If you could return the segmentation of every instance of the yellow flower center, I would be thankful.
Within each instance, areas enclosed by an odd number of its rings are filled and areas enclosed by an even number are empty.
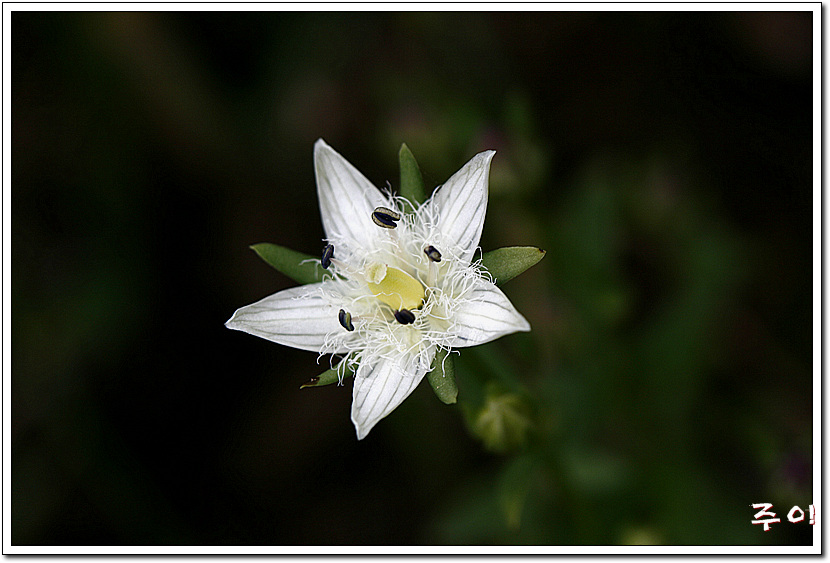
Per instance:
[[[367,266],[364,275],[370,290],[380,301],[388,305],[395,310],[410,309],[416,309],[422,305],[425,297],[425,290],[421,282],[402,270],[379,263],[372,263]]]

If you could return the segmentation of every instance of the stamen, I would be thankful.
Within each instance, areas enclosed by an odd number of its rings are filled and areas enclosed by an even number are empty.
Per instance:
[[[340,309],[338,317],[339,322],[348,332],[354,331],[354,327],[351,321],[352,318],[350,313],[346,312],[344,309]]]
[[[402,310],[395,311],[394,314],[396,321],[403,325],[410,324],[415,321],[415,315],[410,311],[406,309],[400,309]]]
[[[396,221],[401,220],[401,215],[395,211],[384,207],[377,207],[372,214],[372,219],[375,224],[381,227],[389,229],[395,229],[397,226]]]
[[[324,269],[328,269],[330,267],[331,263],[334,253],[334,246],[331,244],[329,244],[323,249],[321,261],[321,264]]]
[[[330,260],[331,265],[336,266],[335,273],[338,275],[347,277],[350,279],[354,279],[361,276],[361,273],[340,260],[332,257]]]
[[[424,250],[425,253],[432,262],[440,262],[442,258],[441,254],[435,247],[431,245]]]
[[[436,283],[438,264],[442,258],[441,252],[431,245],[423,250],[430,260],[428,267],[428,271],[427,282],[430,287],[434,287]]]

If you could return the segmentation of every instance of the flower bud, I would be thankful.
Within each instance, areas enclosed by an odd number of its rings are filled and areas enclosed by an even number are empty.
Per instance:
[[[529,406],[518,394],[506,392],[491,392],[487,397],[482,408],[478,412],[474,418],[473,427],[474,432],[482,439],[486,448],[497,453],[504,453],[520,448],[526,443],[529,432],[533,425]]]

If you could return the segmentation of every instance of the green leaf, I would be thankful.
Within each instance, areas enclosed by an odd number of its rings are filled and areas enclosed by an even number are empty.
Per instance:
[[[433,364],[432,369],[427,375],[428,380],[435,393],[442,402],[446,404],[454,404],[457,400],[458,391],[456,383],[453,359],[448,350],[440,349],[436,355]]]
[[[321,281],[323,276],[323,269],[318,258],[271,243],[260,243],[250,246],[266,263],[298,283],[302,285]]]
[[[406,198],[416,206],[424,202],[425,198],[424,183],[419,167],[412,153],[405,143],[401,145],[399,153],[400,181],[400,195]]]
[[[338,366],[335,367],[327,370],[318,376],[312,378],[306,383],[300,386],[300,389],[311,387],[319,387],[341,382],[338,373]],[[355,373],[347,366],[344,373],[343,378],[350,377]]]
[[[520,247],[503,247],[483,254],[482,264],[496,280],[497,285],[502,285],[536,264],[545,256],[546,252],[535,247]]]

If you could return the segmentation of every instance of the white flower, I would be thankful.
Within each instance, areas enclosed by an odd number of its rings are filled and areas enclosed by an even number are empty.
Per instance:
[[[475,156],[412,214],[407,199],[385,195],[321,139],[315,143],[314,160],[321,214],[329,253],[324,253],[323,262],[332,274],[321,282],[284,290],[236,311],[225,325],[288,346],[324,354],[345,355],[339,367],[341,376],[347,366],[355,370],[351,418],[361,439],[412,392],[430,369],[437,350],[479,345],[517,331],[530,331],[530,326],[474,258],[482,231],[488,196],[489,167],[495,151],[486,151]]]

